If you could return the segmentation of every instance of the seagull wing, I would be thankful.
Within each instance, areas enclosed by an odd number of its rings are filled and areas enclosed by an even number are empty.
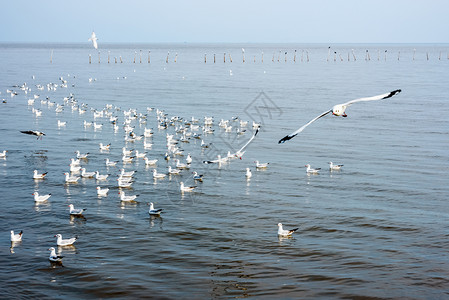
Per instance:
[[[307,123],[294,132],[282,138],[278,143],[283,143],[286,141],[291,139],[301,132],[308,126],[315,121],[333,111],[331,110],[324,112]]]
[[[345,103],[341,104],[341,106],[348,106],[352,104],[357,102],[368,101],[380,100],[389,98],[395,95],[396,94],[401,92],[401,89],[399,89],[391,92],[375,96],[369,97],[365,97],[352,100]]]
[[[31,135],[35,135],[35,132],[33,131],[19,131],[22,133]]]
[[[259,126],[253,135],[248,141],[248,142],[239,149],[234,155],[238,155],[239,154],[243,155],[242,153],[246,148],[254,139],[258,133],[260,128]]]

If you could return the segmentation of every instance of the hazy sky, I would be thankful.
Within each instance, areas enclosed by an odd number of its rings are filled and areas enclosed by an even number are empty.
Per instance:
[[[127,42],[151,43],[164,42],[268,42],[305,43],[449,43],[449,0],[306,0],[255,1],[235,0],[216,1],[210,0],[190,0],[149,1],[127,0],[123,1],[103,0],[0,0],[1,10],[0,42],[87,42],[92,30],[96,32],[100,43]]]

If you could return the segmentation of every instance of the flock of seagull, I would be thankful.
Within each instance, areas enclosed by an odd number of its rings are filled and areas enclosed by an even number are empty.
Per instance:
[[[103,123],[97,123],[97,119],[108,120],[114,133],[123,132],[125,145],[129,143],[136,145],[141,143],[145,150],[152,148],[152,138],[155,133],[152,128],[145,128],[141,134],[136,134],[136,125],[146,125],[149,115],[154,117],[159,132],[166,132],[166,152],[163,156],[168,165],[172,160],[174,165],[169,165],[166,173],[157,169],[158,159],[147,157],[147,152],[121,147],[122,167],[116,178],[121,203],[135,202],[139,195],[127,193],[135,181],[135,170],[125,170],[125,166],[130,165],[137,160],[141,159],[145,161],[145,165],[152,168],[153,178],[157,181],[166,177],[179,175],[192,167],[193,159],[189,152],[184,161],[180,159],[184,156],[184,150],[180,147],[180,143],[189,143],[193,139],[202,140],[199,146],[202,152],[212,146],[205,141],[208,135],[213,135],[216,128],[214,118],[206,116],[202,121],[193,117],[189,119],[177,116],[169,116],[162,110],[149,107],[144,114],[134,109],[123,110],[110,104],[100,109],[90,108],[87,104],[79,103],[72,93],[64,98],[62,104],[57,104],[48,97],[44,99],[37,95],[27,101],[36,117],[42,116],[42,110],[34,108],[35,100],[40,100],[41,105],[46,105],[49,109],[55,107],[55,112],[60,114],[65,108],[82,115],[90,113],[94,121],[84,120],[82,125],[85,130],[92,127],[96,130],[102,130]],[[89,172],[86,168],[90,153],[82,153],[77,150],[74,157],[70,158],[70,170],[64,173],[66,185],[77,184],[80,178],[94,178],[97,182],[96,190],[99,197],[108,197],[109,187],[100,184],[107,183],[110,174],[100,174],[99,170]],[[295,137],[308,126],[317,120],[331,113],[336,116],[348,117],[345,112],[350,105],[359,102],[380,100],[389,98],[401,92],[401,90],[394,91],[376,96],[360,98],[341,104],[336,105],[313,119],[292,133],[282,138],[278,143],[283,143]],[[252,127],[252,135],[242,147],[233,153],[229,152],[223,156],[219,154],[215,157],[198,162],[205,164],[216,164],[220,166],[235,159],[242,159],[248,147],[260,132],[261,124],[253,122]],[[219,129],[230,134],[245,135],[251,125],[246,121],[234,117],[229,120],[221,120],[218,125]],[[58,247],[69,246],[76,242],[78,237],[63,239],[61,234],[56,234]],[[69,208],[69,216],[82,217],[86,209],[82,208],[76,208],[70,203]],[[35,203],[45,202],[50,199],[51,194],[41,194],[37,190],[33,194]],[[187,185],[180,181],[179,188],[180,193],[193,192],[198,185]],[[290,236],[299,229],[284,230],[283,225],[278,223],[278,236]],[[41,141],[46,134],[38,130],[22,130],[21,133],[35,136]],[[154,207],[154,203],[148,203],[149,207],[148,213],[152,216],[159,216],[164,209]],[[53,262],[61,262],[62,256],[56,253],[55,248],[51,246],[49,260]],[[201,183],[205,176],[193,170],[189,177],[196,183]],[[99,143],[99,151],[108,153],[116,147],[110,144]],[[36,180],[44,180],[48,173],[34,170],[32,178]],[[16,243],[22,240],[23,232],[16,234],[11,230],[11,242]],[[316,174],[320,172],[320,168],[313,168],[309,164],[305,165],[307,174]],[[121,161],[112,161],[106,157],[104,166],[115,168]],[[340,171],[343,165],[329,162],[329,171]],[[254,162],[256,169],[265,169],[269,167],[269,163]],[[33,91],[26,83],[17,87],[24,91],[25,95]],[[245,176],[248,181],[252,176],[251,170],[248,166]],[[57,85],[48,83],[47,87],[49,91],[57,89]],[[68,122],[58,120],[58,128],[65,127]],[[0,159],[7,159],[7,149],[0,153]],[[61,77],[61,87],[67,87],[67,81]],[[123,116],[122,120],[117,116],[120,112]],[[19,93],[14,92],[14,96]]]

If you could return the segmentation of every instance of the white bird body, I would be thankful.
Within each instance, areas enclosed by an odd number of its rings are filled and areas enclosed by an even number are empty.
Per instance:
[[[34,170],[33,177],[33,179],[44,179],[48,172],[43,173],[41,174],[37,172],[39,171],[35,170]]]
[[[187,156],[186,161],[187,164],[191,164],[193,160],[190,154],[190,152]]]
[[[153,159],[151,160],[146,157],[143,159],[145,160],[145,164],[148,165],[154,165],[156,164],[158,160],[157,159]]]
[[[160,215],[162,211],[162,209],[156,209],[155,210],[154,205],[151,201],[149,211],[149,215]]]
[[[157,179],[161,179],[165,177],[166,175],[167,174],[160,173],[159,174],[155,168],[153,171],[153,178]]]
[[[104,145],[101,143],[99,143],[99,146],[100,150],[105,151],[111,150],[110,149],[111,144]]]
[[[79,166],[80,164],[80,159],[77,159],[71,158],[71,165],[75,166]]]
[[[307,174],[318,174],[320,170],[320,168],[311,168],[311,166],[312,165],[308,164],[304,166],[308,168],[306,170]]]
[[[198,174],[195,170],[193,173],[193,178],[194,180],[198,180],[202,181],[203,175],[201,174],[202,175]]]
[[[170,165],[168,168],[168,173],[171,175],[179,175],[181,170],[177,169],[172,169],[172,168]]]
[[[119,192],[120,196],[120,200],[124,202],[128,202],[133,201],[140,195],[136,195],[126,196],[124,191],[121,191]]]
[[[348,117],[345,112],[346,108],[353,104],[353,103],[367,101],[373,101],[385,99],[392,97],[396,94],[402,91],[399,89],[394,91],[387,93],[371,97],[367,97],[355,99],[342,104],[338,104],[333,106],[333,108],[329,110],[324,112],[307,123],[294,132],[282,138],[278,143],[283,143],[286,141],[291,139],[304,130],[308,126],[317,120],[326,115],[330,113],[336,116]]]
[[[131,181],[126,181],[118,179],[117,178],[118,183],[118,187],[123,188],[130,188],[133,182]]]
[[[107,194],[109,190],[109,188],[105,188],[103,189],[99,186],[96,187],[98,196],[107,196]]]
[[[341,164],[334,164],[333,162],[329,162],[329,168],[332,172],[332,170],[338,171],[336,170],[342,170],[340,169],[344,166]]]
[[[72,238],[68,239],[63,239],[61,234],[57,234],[53,237],[57,237],[57,245],[60,246],[67,246],[71,245],[76,242],[77,238],[77,237]]]
[[[96,172],[87,172],[85,168],[81,168],[81,177],[86,178],[93,178],[96,174]]]
[[[124,169],[120,169],[120,176],[125,177],[132,177],[136,171],[125,171]]]
[[[3,150],[5,151],[0,152],[0,159],[5,159],[6,157],[7,150]]]
[[[77,154],[77,159],[87,159],[87,158],[89,154],[90,153],[87,153],[81,154],[79,150],[78,149],[75,153]]]
[[[106,166],[110,167],[117,166],[115,165],[119,162],[117,161],[110,161],[109,158],[106,158],[105,161]]]
[[[60,127],[66,126],[67,122],[65,121],[63,121],[57,120],[57,124],[59,128]]]
[[[88,41],[92,41],[93,47],[96,49],[98,49],[98,44],[97,42],[98,38],[96,36],[95,32],[92,32],[91,36],[88,40]]]
[[[56,255],[56,252],[54,247],[51,247],[47,250],[51,251],[50,253],[49,260],[52,262],[61,262],[63,257],[63,256]]]
[[[248,177],[248,179],[252,177],[252,173],[250,169],[251,168],[246,168],[246,174],[245,175],[247,179]]]
[[[125,156],[130,156],[132,154],[133,150],[127,150],[124,146],[122,149],[122,154]]]
[[[76,176],[70,176],[70,174],[68,173],[64,173],[65,177],[65,182],[68,183],[77,183],[77,181],[78,181],[80,177]]]
[[[18,242],[22,241],[23,231],[19,231],[21,232],[17,234],[16,235],[12,229],[11,231],[11,242]]]
[[[80,209],[74,208],[74,205],[72,204],[69,205],[70,211],[69,209],[70,215],[82,215],[83,213],[86,209]]]
[[[278,235],[281,236],[289,236],[293,234],[294,232],[298,230],[298,228],[297,228],[290,230],[284,230],[283,227],[282,223],[278,223]]]
[[[189,192],[193,191],[196,187],[197,186],[185,186],[183,182],[180,182],[180,191],[183,192]]]
[[[178,158],[176,161],[176,168],[181,169],[189,168],[188,167],[188,165],[183,163],[182,164]]]
[[[37,192],[35,192],[31,195],[34,195],[34,198],[35,202],[42,202],[46,201],[51,197],[51,193],[49,194],[43,195],[39,195],[39,193]]]
[[[73,165],[72,164],[68,165],[70,166],[70,172],[74,172],[75,173],[80,171],[81,170],[81,166],[77,165]]]
[[[256,160],[255,162],[256,164],[256,168],[267,168],[269,163],[260,163],[260,162]]]
[[[98,180],[106,180],[108,178],[109,174],[105,174],[103,175],[99,174],[99,171],[96,171],[95,174],[95,179]]]

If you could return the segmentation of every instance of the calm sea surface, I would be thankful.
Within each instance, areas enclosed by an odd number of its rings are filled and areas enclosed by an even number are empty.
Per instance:
[[[449,283],[449,75],[449,45],[337,45],[328,50],[328,45],[100,45],[100,56],[88,45],[16,45],[0,44],[0,98],[7,102],[0,104],[0,151],[7,150],[7,158],[0,161],[0,291],[3,298],[136,298],[205,299],[242,298],[447,299]],[[175,160],[165,161],[166,134],[175,134],[175,126],[158,130],[155,109],[163,110],[169,117],[198,118],[201,126],[205,116],[214,116],[214,135],[196,131],[212,148],[201,150],[199,138],[177,145],[194,158],[190,168],[180,175],[154,181],[152,169],[165,173]],[[357,98],[385,93],[402,88],[402,93],[383,101],[359,103],[347,109],[347,119],[326,115],[293,139],[280,146],[277,141],[336,104]],[[106,182],[81,178],[77,184],[65,184],[63,173],[68,171],[76,150],[91,153],[82,165],[89,171],[111,174]],[[124,111],[131,108],[147,115],[146,124],[133,120],[134,133],[142,135],[145,127],[154,129],[152,149],[144,149],[143,141],[125,142]],[[252,136],[252,121],[261,122],[261,130],[242,158],[220,166],[201,162],[236,150]],[[140,194],[135,204],[120,203],[116,179],[121,167],[137,171],[132,188],[126,194]],[[147,152],[149,159],[158,159],[156,167],[146,167],[142,159],[123,165],[121,161],[121,147]],[[103,110],[107,103],[113,106],[107,111],[118,117],[119,130],[115,133],[108,117],[94,118],[93,109]],[[87,104],[87,113],[81,114],[66,102],[62,113],[55,112],[56,104],[62,104],[71,93],[80,105]],[[66,237],[79,236],[73,247],[58,248],[54,236],[57,232]],[[277,238],[277,225],[280,221],[288,228],[300,228],[291,238]],[[52,265],[48,260],[50,246],[64,256],[62,265]],[[69,203],[87,209],[83,218],[70,218],[68,208]],[[36,205],[32,195],[34,191],[53,194],[46,203]],[[161,217],[149,217],[148,201],[165,210]],[[244,135],[237,135],[238,122],[230,118],[237,117],[250,122]],[[23,231],[23,241],[11,247],[10,230]],[[23,134],[19,130],[41,130],[47,134],[42,140]],[[318,175],[307,175],[303,166],[308,163],[322,169]],[[181,180],[187,185],[197,185],[195,192],[181,194],[179,187]],[[36,181],[31,177],[34,169],[48,173],[46,180]],[[84,120],[103,123],[103,129],[83,128]],[[218,126],[220,119],[231,119],[232,133]],[[109,196],[98,198],[96,186],[110,187]],[[328,161],[345,165],[341,171],[328,171]],[[254,160],[271,163],[266,170],[256,170]],[[105,158],[120,160],[119,167],[105,167]],[[194,183],[192,171],[204,174],[204,181]],[[109,152],[99,151],[99,142],[112,145]],[[244,170],[251,167],[253,177],[246,181]],[[26,82],[31,91],[26,94],[18,87]],[[26,103],[35,94],[40,96],[32,106]],[[48,91],[47,83],[59,84],[56,90]],[[66,127],[57,127],[57,120],[67,121]],[[33,108],[42,110],[42,116],[36,118]],[[67,87],[60,87],[60,77],[67,81]],[[48,97],[55,105],[41,104]],[[17,96],[11,97],[7,90],[17,91]],[[242,46],[246,61],[242,62]]]

